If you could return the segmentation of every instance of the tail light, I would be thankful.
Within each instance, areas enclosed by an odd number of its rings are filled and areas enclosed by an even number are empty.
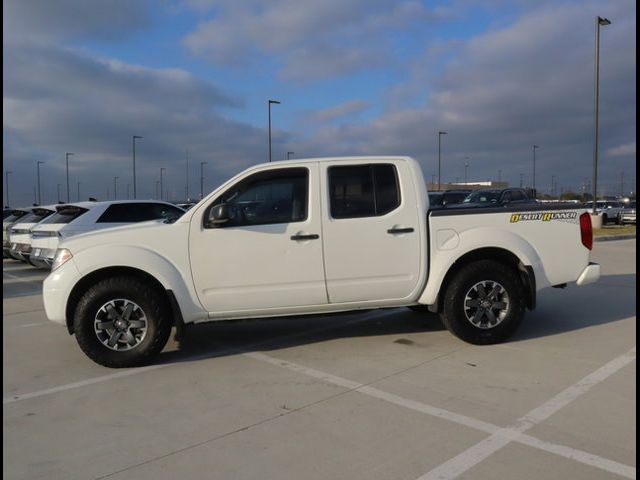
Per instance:
[[[580,223],[581,239],[582,243],[587,249],[592,250],[593,244],[593,234],[592,229],[591,218],[589,213],[586,212],[580,215]]]

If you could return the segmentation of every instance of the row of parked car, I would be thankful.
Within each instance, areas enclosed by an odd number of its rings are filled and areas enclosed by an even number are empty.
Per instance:
[[[39,268],[50,268],[60,241],[71,236],[92,231],[152,220],[171,222],[180,217],[192,204],[184,204],[174,205],[163,201],[147,200],[124,200],[120,201],[92,201],[8,209],[3,210],[3,258],[13,258],[30,264]]]
[[[453,190],[429,192],[430,209],[479,207],[495,207],[526,203],[538,203],[531,189],[517,188],[506,188],[504,189],[464,190]],[[596,204],[596,212],[602,215],[603,224],[614,223],[619,224],[636,223],[636,200],[627,203],[615,200],[598,200]],[[584,203],[585,209],[592,209],[592,202]]]

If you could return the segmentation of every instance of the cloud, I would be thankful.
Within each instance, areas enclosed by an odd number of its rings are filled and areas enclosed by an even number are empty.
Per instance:
[[[82,182],[83,197],[91,195],[104,199],[115,175],[119,177],[121,195],[125,190],[125,184],[131,182],[131,135],[144,136],[137,146],[137,180],[139,196],[152,197],[160,166],[165,167],[173,198],[183,198],[185,182],[185,150],[189,149],[191,161],[190,188],[192,196],[199,188],[199,162],[206,161],[207,190],[239,170],[266,158],[266,137],[264,131],[224,117],[217,110],[222,107],[233,108],[240,104],[237,100],[185,71],[176,69],[153,69],[109,59],[95,59],[73,50],[31,45],[13,45],[4,60],[3,153],[5,168],[14,171],[13,203],[31,204],[37,159],[47,162],[41,167],[44,196],[47,201],[54,201],[56,183],[64,183],[64,153],[71,151],[71,183]]]
[[[196,29],[185,37],[184,43],[191,52],[216,64],[242,66],[247,64],[260,55],[270,55],[281,58],[283,66],[279,76],[287,80],[306,81],[330,78],[381,66],[383,59],[389,60],[389,43],[386,37],[393,31],[398,31],[410,24],[437,17],[433,11],[429,11],[419,2],[410,0],[401,2],[386,0],[373,3],[366,0],[277,0],[269,2],[239,2],[198,0],[191,3],[193,7],[202,12],[212,12],[213,18],[199,24]]]
[[[629,143],[610,148],[606,152],[606,156],[613,157],[634,156],[635,158],[636,152],[636,142],[634,141]]]
[[[307,113],[306,120],[313,123],[326,124],[341,118],[359,113],[370,107],[370,103],[363,100],[351,100],[332,107]]]
[[[120,40],[134,32],[148,27],[151,22],[147,0],[104,0],[96,2],[85,0],[57,0],[53,2],[49,0],[8,0],[3,2],[3,27],[5,38],[17,39],[22,38],[31,41],[44,41],[60,38],[82,38]]]
[[[393,86],[389,93],[389,108],[374,119],[345,125],[322,127],[313,136],[294,146],[296,151],[349,154],[410,154],[419,159],[427,177],[437,172],[438,130],[450,132],[442,141],[443,175],[448,181],[464,174],[465,157],[471,157],[470,175],[481,180],[496,178],[498,170],[502,170],[502,177],[518,185],[521,172],[528,184],[532,182],[532,145],[537,143],[536,187],[549,189],[552,174],[556,176],[560,185],[576,188],[592,171],[593,93],[593,27],[596,14],[606,14],[614,23],[601,33],[600,121],[600,143],[604,152],[635,141],[635,5],[631,3],[601,2],[596,4],[547,4],[523,13],[519,19],[506,26],[497,27],[467,40],[450,45],[443,57],[447,62],[435,76],[419,72],[404,82]],[[618,156],[608,162],[602,162],[599,173],[602,185],[614,184],[620,171],[634,168],[623,163],[626,157]],[[399,93],[414,97],[412,102],[395,102]],[[434,62],[434,50],[425,50],[424,62]]]

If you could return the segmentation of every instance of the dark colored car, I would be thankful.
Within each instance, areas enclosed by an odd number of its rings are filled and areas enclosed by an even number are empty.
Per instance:
[[[459,204],[468,196],[471,191],[469,190],[447,190],[449,191],[433,192],[428,192],[429,200],[429,209],[436,209],[443,208],[451,204]]]
[[[453,207],[490,207],[529,203],[536,203],[535,198],[531,197],[525,189],[521,188],[508,188],[504,189],[495,189],[477,190],[471,193],[464,199],[462,203]]]

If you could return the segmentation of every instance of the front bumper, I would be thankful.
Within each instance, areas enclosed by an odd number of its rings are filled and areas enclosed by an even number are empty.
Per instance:
[[[66,326],[66,305],[72,290],[75,285],[80,279],[81,275],[75,264],[74,260],[71,259],[47,276],[43,283],[43,301],[46,315],[49,320]]]
[[[586,285],[598,281],[600,277],[600,265],[596,263],[590,263],[583,271],[576,282],[578,286]]]
[[[31,264],[37,267],[50,269],[52,265],[55,255],[56,249],[51,249],[39,248],[35,247],[32,250],[29,260]]]
[[[12,243],[10,247],[9,254],[14,259],[22,261],[27,262],[29,261],[29,257],[31,253],[31,245],[22,243]]]

